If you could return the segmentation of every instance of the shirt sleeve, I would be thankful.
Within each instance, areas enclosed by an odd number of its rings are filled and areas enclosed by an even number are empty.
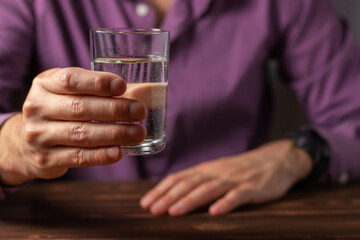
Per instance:
[[[17,101],[16,97],[23,91],[25,86],[24,79],[28,71],[33,48],[33,14],[30,0],[12,1],[14,0],[1,0],[0,3],[0,126],[9,117],[11,116],[10,112],[14,111],[13,107],[13,103]]]
[[[19,92],[23,91],[24,85],[24,79],[27,73],[29,67],[33,43],[33,17],[31,4],[31,0],[21,0],[17,1],[11,0],[1,0],[0,3],[0,126],[10,117],[13,115],[13,103]],[[14,190],[0,187],[0,199],[5,198],[5,193]]]
[[[296,12],[290,19],[287,26],[284,25],[281,56],[281,62],[287,76],[289,86],[294,90],[308,117],[312,128],[325,138],[331,147],[332,155],[329,170],[329,174],[332,181],[343,183],[349,179],[360,178],[360,55],[360,50],[346,24],[337,15],[329,0],[303,0],[297,1]]]

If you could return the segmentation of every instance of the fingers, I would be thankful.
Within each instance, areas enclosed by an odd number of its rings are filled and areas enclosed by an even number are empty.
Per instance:
[[[105,124],[85,122],[74,122],[52,121],[53,122],[48,122],[41,125],[29,125],[25,131],[24,136],[28,144],[44,148],[48,148],[52,146],[63,146],[86,147],[91,148],[104,146],[121,145],[132,145],[137,144],[144,140],[146,133],[144,126],[137,124]]]
[[[140,204],[142,208],[147,209],[164,194],[181,180],[183,176],[182,172],[174,174],[172,174],[168,176],[164,179],[157,185],[151,190],[141,199]]]
[[[96,120],[99,121],[108,121],[133,122],[142,121],[146,117],[147,111],[145,104],[138,101],[122,98],[112,98],[116,96],[123,94],[126,89],[126,85],[125,81],[115,74],[109,73],[88,71],[80,68],[68,68],[66,69],[52,69],[42,73],[34,79],[34,84],[23,106],[23,112],[26,117],[34,117],[49,120],[88,121]]]
[[[203,178],[198,176],[194,176],[193,178],[184,178],[163,195],[156,200],[151,206],[150,211],[155,215],[161,215],[167,212],[170,206],[171,206],[185,195],[186,195],[200,184],[205,181],[207,181]]]
[[[55,95],[51,97],[47,97],[48,101],[40,113],[45,119],[60,120],[66,120],[89,121],[93,120],[102,121],[107,121],[133,122],[142,121],[145,117],[147,113],[147,109],[143,103],[134,100],[126,99],[104,98],[100,98],[93,96],[79,96]]]
[[[196,188],[188,194],[183,197],[170,207],[168,211],[170,215],[177,216],[183,215],[192,211],[197,208],[210,202],[220,197],[228,191],[232,187],[231,183],[222,182],[217,180],[212,180],[203,183]]]
[[[50,92],[58,94],[81,94],[85,95],[108,96],[120,96],[125,92],[126,88],[126,82],[119,76],[115,74],[106,72],[99,72],[87,70],[80,68],[65,68],[63,69],[52,69],[44,72],[38,75],[34,80],[34,82],[38,82],[44,88]]]
[[[219,215],[227,213],[242,205],[247,204],[255,198],[256,192],[245,185],[238,186],[233,182],[224,181],[216,178],[211,179],[197,178],[185,181],[186,177],[180,177],[172,175],[171,177],[166,179],[156,187],[150,191],[141,199],[140,204],[144,209],[149,209],[152,214],[157,215],[161,215],[167,213],[173,216],[180,216],[188,213],[199,207],[218,199],[215,203],[210,206],[209,211],[210,215]]]
[[[137,144],[144,140],[146,134],[144,126],[133,122],[143,121],[147,112],[145,104],[138,101],[124,98],[119,99],[114,97],[123,95],[126,90],[126,83],[122,78],[115,74],[104,72],[89,71],[81,68],[67,68],[63,69],[52,69],[39,74],[35,79],[23,106],[22,123],[21,131],[24,157],[27,163],[26,170],[32,178],[38,177],[55,178],[67,168],[74,167],[83,167],[115,163],[122,157],[122,151],[120,145],[132,145]],[[112,124],[108,122],[121,122],[121,124]]]
[[[286,164],[289,160],[288,146],[278,145],[280,146],[269,145],[267,152],[261,148],[253,151],[247,154],[241,154],[203,163],[186,171],[185,175],[180,176],[176,174],[169,179],[166,179],[146,195],[141,201],[141,206],[149,210],[154,214],[158,215],[166,212],[175,216],[185,214],[200,206],[207,204],[217,199],[219,199],[209,207],[209,213],[212,215],[220,215],[231,211],[244,204],[265,202],[280,198],[287,192],[292,185],[294,180],[291,176],[292,169],[288,169]]]
[[[120,96],[124,98],[135,99],[145,104],[148,109],[160,109],[165,108],[166,104],[167,84],[168,83],[157,82],[159,83],[129,83],[127,86],[127,90],[124,95]]]
[[[140,204],[142,208],[150,210],[153,215],[161,215],[167,212],[171,215],[176,216],[183,215],[222,196],[234,186],[234,184],[230,182],[222,181],[218,179],[210,179],[204,176],[197,174],[194,172],[189,171],[180,175],[175,174],[168,177],[158,184],[154,189],[150,191],[141,199]]]
[[[211,205],[209,209],[209,213],[212,215],[219,215],[227,213],[231,211],[240,206],[250,202],[250,200],[254,198],[254,191],[249,188],[245,186],[242,186],[235,188],[230,191],[223,197],[218,200],[213,204]]]
[[[36,168],[41,169],[51,169],[55,167],[62,168],[83,167],[87,167],[99,165],[105,165],[114,163],[120,160],[122,156],[122,149],[118,146],[110,146],[112,147],[94,148],[93,149],[87,148],[58,147],[51,149],[45,153],[37,154],[34,163]]]

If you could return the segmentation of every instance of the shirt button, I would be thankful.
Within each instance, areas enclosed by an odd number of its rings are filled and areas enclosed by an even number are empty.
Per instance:
[[[342,173],[339,177],[338,181],[339,181],[340,184],[346,184],[349,180],[349,175],[346,173]]]
[[[140,17],[144,17],[148,15],[149,11],[150,10],[148,5],[145,3],[139,3],[136,7],[135,11],[138,16]]]

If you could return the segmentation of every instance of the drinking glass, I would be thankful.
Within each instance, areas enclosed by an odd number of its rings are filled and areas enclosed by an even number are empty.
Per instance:
[[[156,153],[161,151],[165,148],[166,125],[166,115],[167,95],[168,75],[169,45],[169,31],[159,29],[105,28],[100,29],[94,29],[90,31],[91,70],[111,72],[121,76],[127,83],[127,90],[125,94],[119,97],[135,99],[142,102],[146,105],[148,111],[146,119],[142,123],[145,127],[147,132],[145,140],[139,144],[123,146],[123,151],[125,155],[142,155]]]

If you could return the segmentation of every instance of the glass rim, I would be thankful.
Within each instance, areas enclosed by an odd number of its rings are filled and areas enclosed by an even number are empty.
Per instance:
[[[89,31],[92,33],[97,33],[112,34],[116,33],[133,34],[165,34],[170,32],[171,31],[162,29],[158,28],[96,28]]]

